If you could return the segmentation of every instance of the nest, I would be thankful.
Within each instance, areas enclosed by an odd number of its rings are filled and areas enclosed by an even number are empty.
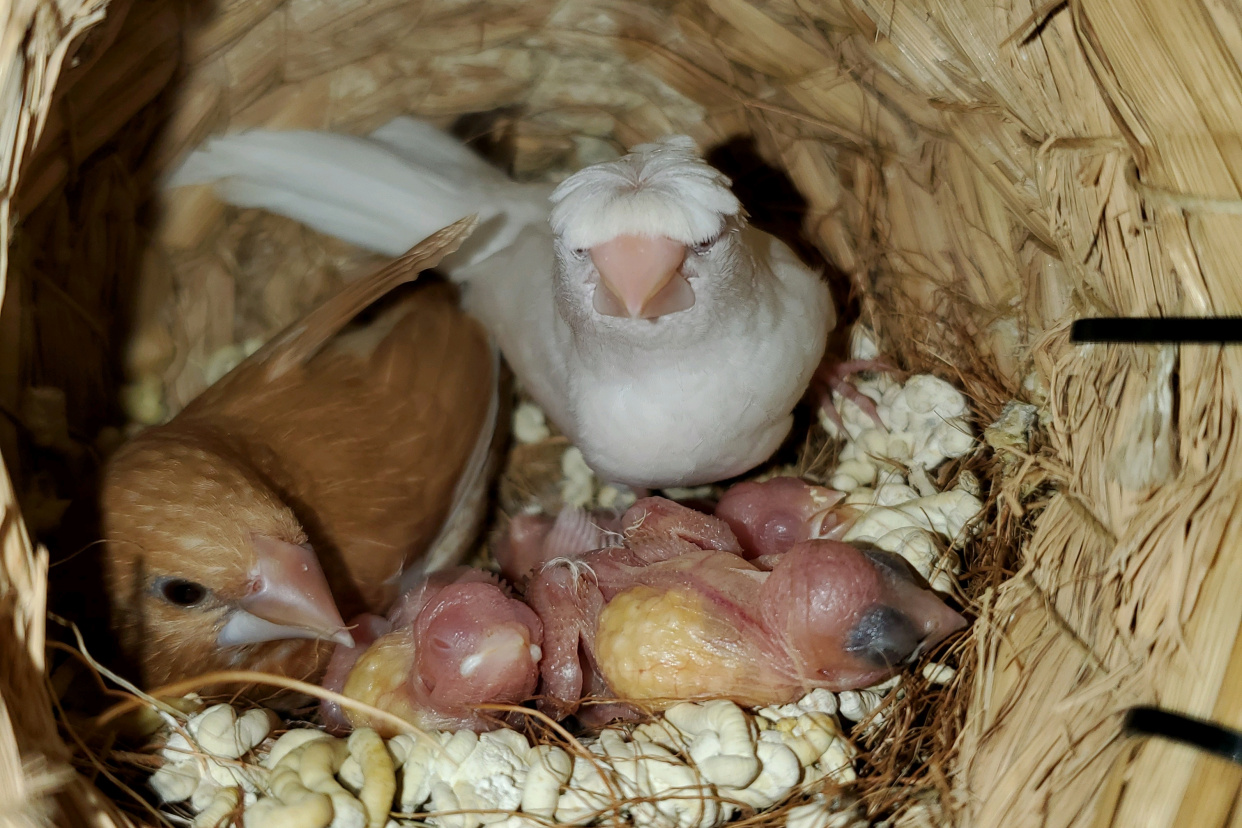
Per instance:
[[[239,0],[212,6],[131,0],[33,0],[11,10],[0,55],[6,69],[0,331],[0,505],[0,618],[0,822],[119,825],[131,819],[92,783],[123,799],[119,781],[58,712],[67,683],[47,654],[48,553],[30,539],[55,541],[77,522],[66,510],[125,432],[128,411],[152,422],[173,413],[253,343],[296,318],[366,257],[285,222],[223,208],[205,193],[160,194],[158,177],[207,135],[256,126],[368,131],[403,112],[428,118],[501,148],[514,176],[547,179],[672,131],[692,135],[730,175],[756,215],[833,266],[840,292],[904,368],[937,373],[968,392],[982,427],[1016,397],[1040,407],[1040,434],[973,460],[989,491],[988,523],[967,560],[966,600],[975,617],[955,683],[889,720],[903,725],[869,752],[867,801],[881,814],[898,777],[944,791],[943,823],[1014,826],[1223,824],[1233,811],[1237,780],[1181,746],[1122,737],[1122,711],[1149,702],[1238,726],[1239,526],[1242,351],[1214,346],[1072,345],[1067,331],[1074,318],[1093,315],[1198,315],[1242,313],[1235,263],[1242,255],[1242,158],[1235,135],[1242,111],[1242,23],[1224,8],[1146,0],[875,2],[868,0],[586,0],[298,2]]]

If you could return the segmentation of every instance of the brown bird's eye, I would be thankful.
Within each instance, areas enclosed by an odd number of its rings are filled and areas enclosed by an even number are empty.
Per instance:
[[[201,585],[188,580],[172,578],[163,581],[158,586],[159,593],[167,601],[177,606],[188,607],[194,606],[202,602],[207,594],[207,589]]]

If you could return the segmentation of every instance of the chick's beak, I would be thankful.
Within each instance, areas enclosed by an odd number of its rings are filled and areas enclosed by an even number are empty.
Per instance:
[[[251,577],[249,592],[237,602],[237,607],[218,635],[217,643],[223,647],[287,639],[321,639],[351,647],[355,644],[337,608],[318,560],[309,548],[256,534],[253,539],[256,564]]]
[[[650,319],[690,308],[695,304],[694,290],[680,271],[687,252],[685,244],[663,237],[621,235],[590,249],[590,256],[600,276],[600,282],[595,292],[594,306],[597,311],[608,316]]]

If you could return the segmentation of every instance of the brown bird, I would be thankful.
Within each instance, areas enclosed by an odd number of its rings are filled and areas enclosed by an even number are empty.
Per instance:
[[[143,432],[117,452],[106,469],[102,494],[104,572],[121,651],[138,665],[144,685],[152,686],[218,669],[259,669],[314,680],[322,673],[334,643],[353,643],[342,620],[363,612],[385,613],[400,591],[402,579],[457,562],[482,514],[498,415],[498,359],[483,329],[458,308],[451,285],[419,285],[365,322],[354,321],[358,314],[456,249],[476,224],[471,217],[438,232],[386,267],[346,287],[204,392],[169,423]]]

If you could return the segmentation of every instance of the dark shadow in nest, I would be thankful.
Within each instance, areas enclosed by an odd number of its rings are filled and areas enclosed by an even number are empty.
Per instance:
[[[806,236],[803,227],[809,204],[785,171],[766,162],[758,152],[753,137],[738,137],[709,149],[705,156],[707,162],[731,177],[733,191],[749,215],[749,223],[785,242],[808,266],[822,271],[828,284],[839,315],[838,329],[847,327],[859,316],[859,303],[853,293],[847,275],[825,257],[816,245]]]
[[[515,177],[516,143],[515,127],[525,108],[520,106],[508,106],[480,112],[462,114],[456,118],[447,131],[469,146],[479,155],[511,176]]]
[[[118,0],[109,4],[105,18],[70,47],[39,142],[26,148],[13,201],[14,225],[0,339],[13,348],[1,358],[16,379],[0,390],[0,446],[31,535],[50,550],[48,610],[77,624],[93,657],[125,676],[137,675],[120,658],[108,627],[109,608],[99,554],[98,481],[102,463],[122,441],[126,420],[120,400],[125,381],[124,352],[141,311],[137,279],[150,246],[158,175],[167,164],[165,134],[181,86],[185,25],[210,4],[192,0]],[[61,649],[47,650],[49,686],[65,710],[60,723],[71,746],[70,728],[95,754],[107,757],[106,735],[93,731],[88,718],[117,699],[104,694],[93,670]],[[76,750],[73,759],[119,807],[149,822],[153,816]],[[72,632],[59,624],[48,623],[48,639],[77,648]]]
[[[860,312],[860,303],[853,293],[848,276],[825,257],[804,232],[803,227],[809,204],[786,172],[770,164],[760,154],[752,137],[737,137],[709,149],[704,156],[708,162],[731,178],[733,191],[745,209],[753,226],[781,240],[793,250],[805,264],[823,273],[838,314],[837,324],[829,334],[828,353],[844,357],[848,354],[848,331]],[[811,453],[829,450],[821,432],[814,427],[818,417],[813,405],[800,405],[794,411],[795,422],[789,437],[768,464],[791,464]]]
[[[105,20],[87,32],[69,54],[40,143],[27,149],[14,201],[16,214],[5,312],[17,312],[4,328],[19,340],[17,399],[1,401],[14,436],[0,440],[29,529],[51,551],[49,609],[79,625],[93,657],[127,675],[135,674],[120,662],[106,624],[109,612],[97,547],[100,520],[96,503],[101,465],[122,440],[125,419],[120,400],[125,381],[124,352],[140,311],[137,278],[150,244],[165,128],[175,108],[183,59],[183,31],[192,4],[136,0],[110,4]],[[81,714],[105,703],[87,671],[55,690]],[[54,623],[48,635],[73,643],[70,633]],[[49,654],[50,674],[65,662],[63,652]]]

